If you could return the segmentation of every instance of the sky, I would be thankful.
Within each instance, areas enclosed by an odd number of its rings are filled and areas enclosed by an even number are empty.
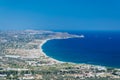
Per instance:
[[[52,30],[120,30],[120,0],[0,0],[0,30],[14,30],[33,29]]]

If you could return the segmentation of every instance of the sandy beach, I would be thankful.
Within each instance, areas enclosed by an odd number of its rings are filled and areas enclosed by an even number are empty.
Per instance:
[[[59,61],[46,55],[43,51],[42,46],[49,40],[53,40],[51,39],[46,39],[44,40],[40,40],[41,42],[39,46],[40,48],[40,55],[42,55],[47,58],[48,58],[48,62],[49,60],[53,63],[51,64],[58,63],[65,63],[61,61]]]

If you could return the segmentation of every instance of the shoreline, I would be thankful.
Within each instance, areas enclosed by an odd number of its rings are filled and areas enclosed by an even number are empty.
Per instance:
[[[48,41],[53,39],[44,39],[46,40],[41,40],[41,42],[39,46],[40,50],[40,53],[45,56],[45,57],[50,59],[52,62],[57,63],[64,63],[66,62],[60,61],[51,57],[47,56],[45,52],[43,52],[42,46]]]
[[[46,39],[40,40],[41,42],[39,45],[40,53],[46,57],[47,57],[52,61],[54,62],[55,60],[55,63],[71,63],[76,64],[78,63],[68,62],[58,60],[46,55],[45,51],[44,53],[42,47],[47,41],[57,39],[57,40],[60,39],[69,39],[74,37],[67,37],[65,38],[56,38]],[[75,38],[84,38],[80,36],[78,37]]]
[[[56,39],[58,38],[55,38],[51,39],[47,39],[41,40],[41,42],[39,46],[40,48],[40,53],[46,57],[47,58],[48,58],[53,62],[55,62],[52,64],[59,63],[69,63],[76,64],[81,65],[79,64],[86,65],[97,66],[101,67],[110,68],[120,69],[120,68],[116,67],[107,66],[94,64],[81,63],[77,63],[71,62],[60,61],[49,56],[46,56],[48,55],[44,52],[43,51],[42,47],[47,41]],[[66,39],[68,39],[67,37]]]

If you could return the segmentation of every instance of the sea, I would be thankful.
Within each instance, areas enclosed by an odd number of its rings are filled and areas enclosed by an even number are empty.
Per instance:
[[[42,47],[44,53],[45,53],[49,56],[55,59],[66,62],[80,63],[96,65],[111,67],[113,67],[120,68],[120,32],[118,31],[66,31],[71,34],[83,35],[86,37],[82,38],[77,38],[61,39],[55,39],[47,41]]]

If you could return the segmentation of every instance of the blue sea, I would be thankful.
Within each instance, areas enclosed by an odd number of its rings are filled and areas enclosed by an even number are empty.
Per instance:
[[[67,62],[82,63],[97,65],[105,66],[110,67],[115,67],[120,68],[120,32],[118,31],[68,31],[68,33],[75,34],[79,35],[82,34],[86,37],[84,38],[78,38],[62,39],[58,39],[50,40],[42,46],[44,52],[49,56],[58,60]]]

